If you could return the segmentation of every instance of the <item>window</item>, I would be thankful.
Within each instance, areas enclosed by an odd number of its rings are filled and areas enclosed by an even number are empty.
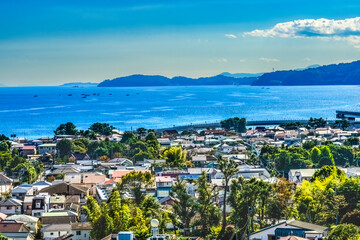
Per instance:
[[[81,235],[81,231],[76,231],[76,235]]]

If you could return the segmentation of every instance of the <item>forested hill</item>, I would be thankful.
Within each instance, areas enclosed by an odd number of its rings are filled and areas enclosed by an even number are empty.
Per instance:
[[[215,76],[211,77],[193,78],[181,77],[182,76],[170,78],[158,75],[132,75],[130,76],[121,77],[111,80],[106,80],[100,83],[97,87],[134,87],[157,86],[186,86],[209,85],[250,85],[258,78],[253,77],[237,78],[220,75]]]
[[[344,63],[328,65],[314,68],[309,68],[304,70],[298,71],[294,70],[282,71],[278,71],[264,74],[254,81],[252,85],[257,86],[271,86],[276,85],[285,86],[308,85],[360,85],[360,61],[356,61],[349,63]]]

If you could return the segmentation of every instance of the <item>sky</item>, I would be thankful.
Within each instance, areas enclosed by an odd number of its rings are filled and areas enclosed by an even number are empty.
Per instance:
[[[56,85],[68,82],[100,82],[107,79],[134,74],[164,75],[170,77],[181,75],[189,77],[212,76],[222,72],[241,73],[253,73],[300,68],[315,64],[321,65],[360,60],[360,2],[345,0],[301,0],[165,0],[133,0],[129,1],[117,0],[77,0],[16,0],[1,0],[0,5],[0,83],[10,86],[47,85]]]

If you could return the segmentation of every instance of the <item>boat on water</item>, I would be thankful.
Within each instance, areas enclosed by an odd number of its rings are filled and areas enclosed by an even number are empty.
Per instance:
[[[34,97],[38,97],[38,95],[34,95]]]
[[[126,94],[126,96],[131,96],[128,94]]]
[[[109,93],[109,95],[112,95],[112,93]]]
[[[72,94],[68,94],[68,96],[72,96]]]

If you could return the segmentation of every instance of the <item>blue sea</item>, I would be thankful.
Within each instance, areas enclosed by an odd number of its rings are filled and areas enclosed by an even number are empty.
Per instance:
[[[336,110],[360,110],[360,86],[309,86],[287,87],[223,86],[192,86],[190,87],[153,87],[131,88],[81,88],[59,87],[16,87],[0,88],[0,133],[6,135],[15,134],[19,137],[34,138],[44,136],[53,136],[53,131],[60,123],[72,122],[80,129],[87,129],[93,122],[106,122],[121,130],[131,130],[139,127],[152,128],[162,128],[177,125],[182,125],[209,122],[215,122],[230,117],[244,117],[249,120],[294,119],[307,119],[311,117],[319,117],[334,119]],[[91,95],[83,98],[82,94]]]

